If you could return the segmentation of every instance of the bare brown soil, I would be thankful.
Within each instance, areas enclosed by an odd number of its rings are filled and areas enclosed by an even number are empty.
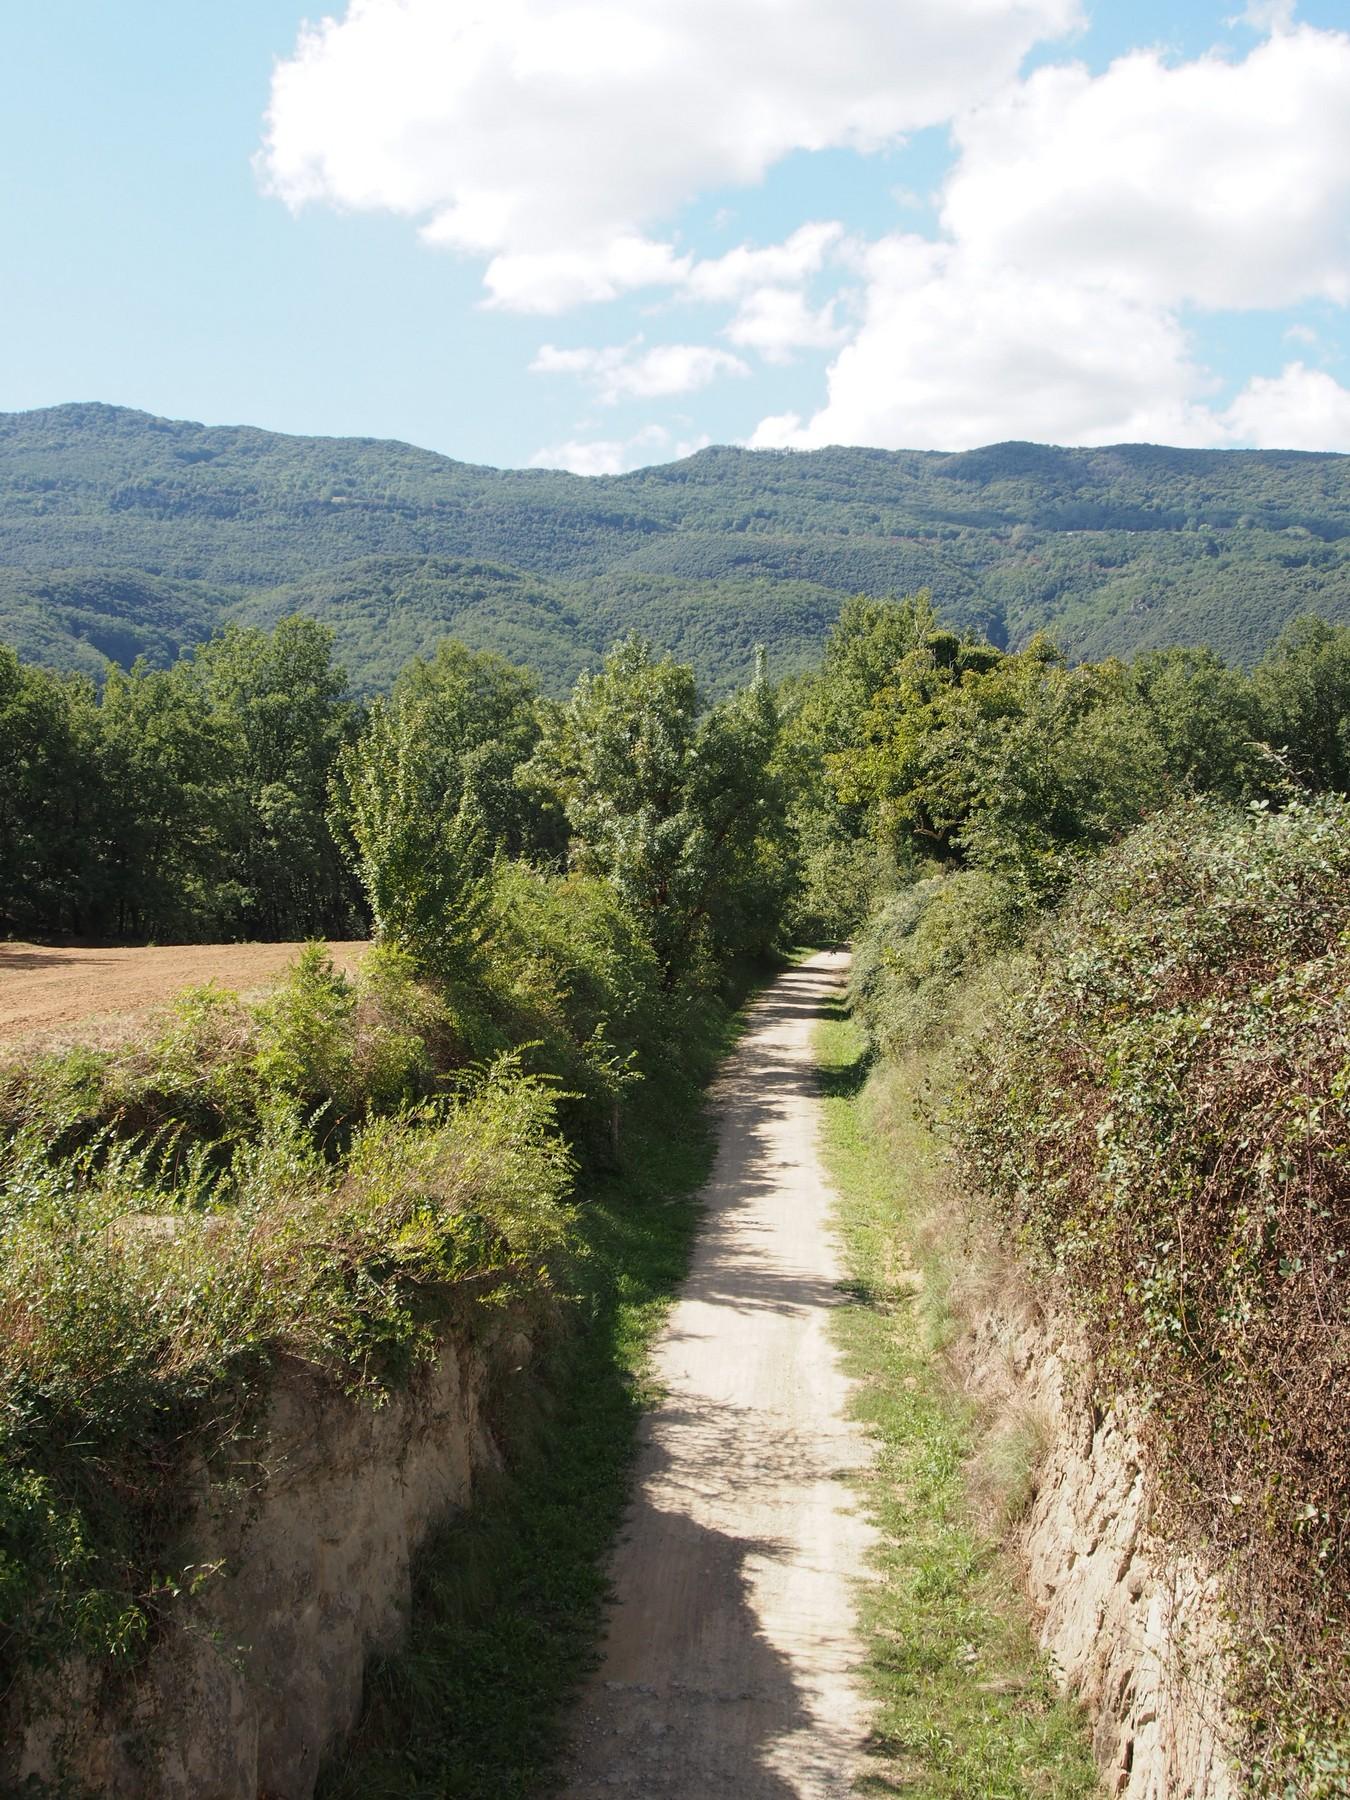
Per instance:
[[[294,943],[163,946],[148,948],[72,948],[18,943],[0,943],[0,1044],[31,1040],[56,1043],[80,1040],[111,1041],[128,1033],[149,1013],[186,988],[211,982],[243,994],[256,994],[277,982],[304,946]],[[368,946],[363,942],[337,942],[328,946],[337,967],[352,973]]]

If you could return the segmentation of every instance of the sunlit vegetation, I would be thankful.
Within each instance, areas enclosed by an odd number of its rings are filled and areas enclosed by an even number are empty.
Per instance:
[[[796,940],[856,936],[855,1017],[879,1060],[932,1053],[928,1100],[976,1212],[1085,1325],[1103,1386],[1147,1414],[1160,1514],[1220,1570],[1237,1636],[1234,1694],[1254,1793],[1337,1794],[1346,1754],[1346,1354],[1346,895],[1350,870],[1350,630],[1310,615],[1293,621],[1250,667],[1201,648],[1072,661],[1043,634],[997,643],[919,596],[842,599],[819,665],[773,683],[755,656],[730,692],[631,634],[552,697],[503,655],[451,641],[429,642],[375,698],[354,696],[328,630],[310,616],[226,628],[163,667],[64,675],[0,650],[0,925],[16,935],[377,938],[355,982],[310,948],[285,986],[258,1002],[198,991],[119,1049],[16,1058],[0,1072],[0,1565],[10,1666],[68,1652],[132,1659],[173,1597],[163,1561],[189,1445],[209,1462],[220,1394],[262,1396],[280,1357],[298,1354],[358,1394],[401,1382],[497,1293],[546,1320],[602,1321],[586,1374],[609,1398],[597,1465],[611,1520],[633,1408],[622,1399],[688,1234],[663,1227],[659,1173],[691,1124],[742,973]],[[1122,530],[1121,518],[1171,517],[1134,454],[1010,450],[1004,459],[770,458],[773,517],[784,524],[815,504],[795,469],[829,473],[839,525],[900,467],[993,513],[1060,479],[1059,530]],[[204,544],[267,538],[242,467],[267,466],[299,515],[313,510],[289,440],[162,427],[177,473],[136,460],[146,421],[50,414],[51,455],[75,455],[94,430],[120,458],[128,532],[196,508]],[[574,561],[604,494],[612,532],[667,530],[679,488],[731,505],[735,452],[606,485],[461,470],[396,446],[364,446],[390,484],[388,530],[403,530],[437,480],[453,517],[548,491]],[[464,1740],[426,1741],[424,1697],[463,1693],[458,1590],[432,1573],[421,1594],[442,1658],[430,1672],[389,1665],[349,1780],[387,1779],[388,1736],[418,1736],[434,1791],[473,1793]],[[913,1543],[964,1582],[985,1553],[960,1519],[961,1422],[890,1394],[876,1420],[901,1462],[940,1440],[946,1470]],[[1016,1631],[1000,1641],[989,1588],[960,1590],[1027,1681],[1033,1711],[979,1713],[981,1779],[1074,1738]],[[1239,502],[1263,528],[1296,509],[1309,459],[1222,462],[1225,499],[1186,460],[1168,465],[1197,519]],[[559,1594],[568,1644],[594,1620],[596,1532],[579,1531]],[[323,446],[335,514],[364,504],[352,446]],[[559,1458],[539,1491],[548,1507],[589,1491],[585,1469]],[[557,1706],[568,1662],[553,1643],[537,1655],[542,1706]],[[944,1727],[951,1740],[974,1693],[957,1686]],[[532,1737],[517,1765],[522,1784],[546,1750]],[[522,1632],[545,1629],[517,1590]],[[927,1726],[896,1712],[896,1740]]]
[[[705,709],[688,672],[631,640],[564,706],[540,706],[530,682],[500,659],[447,643],[366,711],[349,706],[321,629],[297,619],[270,634],[233,630],[168,672],[141,668],[102,687],[3,662],[7,908],[28,930],[81,923],[113,882],[113,928],[183,916],[201,933],[228,917],[274,937],[314,927],[335,893],[380,939],[352,982],[312,944],[280,989],[252,1003],[211,987],[190,993],[119,1049],[18,1054],[0,1067],[0,1574],[7,1603],[0,1652],[9,1671],[74,1652],[121,1661],[136,1656],[184,1590],[166,1561],[194,1456],[211,1463],[240,1412],[260,1404],[279,1362],[299,1357],[345,1391],[377,1399],[506,1302],[550,1325],[578,1287],[619,1318],[622,1254],[607,1287],[591,1265],[597,1232],[576,1220],[576,1180],[643,1183],[657,1121],[692,1144],[697,1089],[725,1035],[737,969],[770,953],[781,931],[787,827],[767,766],[779,719],[767,684]],[[44,915],[61,872],[84,899]],[[621,1484],[625,1427],[606,1449]]]
[[[106,657],[128,668],[140,653],[161,667],[228,620],[269,628],[296,611],[334,628],[338,655],[359,693],[386,690],[410,655],[428,655],[444,634],[533,668],[546,692],[559,696],[621,636],[635,630],[692,665],[709,691],[724,692],[750,678],[755,644],[764,644],[776,675],[812,666],[846,596],[930,590],[945,621],[1014,649],[1046,629],[1074,660],[1203,643],[1231,662],[1251,663],[1299,612],[1350,620],[1350,490],[1344,456],[1279,452],[1204,452],[1139,445],[1074,451],[1014,442],[956,455],[835,448],[804,454],[707,449],[684,461],[614,478],[482,469],[394,442],[287,437],[248,428],[206,428],[106,406],[67,406],[0,418],[0,633],[31,659],[100,676]]]
[[[929,1061],[928,1107],[951,1143],[973,1216],[995,1223],[1045,1291],[1079,1318],[1092,1346],[1100,1395],[1126,1398],[1146,1424],[1160,1522],[1220,1573],[1232,1642],[1236,1756],[1255,1794],[1343,1795],[1350,1763],[1350,1701],[1343,1648],[1350,1625],[1350,1574],[1344,1530],[1350,1491],[1341,1424],[1350,1398],[1346,1359],[1350,1193],[1346,1183],[1347,945],[1350,864],[1348,635],[1309,620],[1294,626],[1249,678],[1191,652],[1068,669],[1043,645],[1010,658],[941,633],[919,609],[856,608],[831,646],[818,686],[847,698],[819,707],[823,804],[837,800],[836,836],[815,826],[825,872],[860,821],[884,847],[892,892],[866,919],[852,976],[855,1012],[885,1062]]]

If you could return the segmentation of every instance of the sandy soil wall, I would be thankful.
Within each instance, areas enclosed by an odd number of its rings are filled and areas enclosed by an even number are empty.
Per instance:
[[[203,1568],[220,1565],[134,1674],[112,1674],[75,1661],[11,1690],[0,1710],[0,1789],[11,1791],[33,1776],[59,1790],[138,1800],[310,1800],[324,1753],[350,1732],[358,1713],[369,1654],[398,1644],[408,1615],[411,1559],[431,1529],[469,1501],[475,1476],[499,1464],[484,1408],[499,1370],[524,1365],[530,1346],[504,1318],[495,1342],[471,1347],[449,1342],[421,1380],[380,1407],[348,1397],[301,1368],[279,1379],[262,1425],[197,1474],[198,1497],[177,1560]]]
[[[1149,1485],[1138,1435],[1120,1410],[1096,1410],[1073,1334],[1023,1296],[991,1301],[955,1356],[967,1388],[990,1406],[995,1431],[1021,1431],[1043,1448],[1033,1498],[1018,1531],[1029,1593],[1040,1619],[1040,1640],[1064,1683],[1083,1698],[1094,1724],[1094,1744],[1107,1792],[1118,1800],[1236,1800],[1238,1786],[1225,1744],[1236,1736],[1224,1712],[1224,1637],[1216,1582],[1195,1560],[1177,1554],[1152,1531]]]

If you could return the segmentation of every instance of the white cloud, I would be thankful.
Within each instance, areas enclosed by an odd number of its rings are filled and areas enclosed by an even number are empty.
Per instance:
[[[846,340],[848,332],[838,321],[839,300],[832,300],[819,309],[812,309],[801,290],[784,287],[763,287],[746,295],[725,333],[731,342],[755,350],[770,362],[787,362],[795,350],[804,348],[821,349],[835,348]]]
[[[1170,68],[1156,52],[1132,52],[1095,79],[1082,65],[1044,67],[957,123],[960,158],[945,191],[941,220],[948,235],[992,266],[1065,276],[1168,306],[1189,302],[1212,308],[1275,307],[1313,296],[1350,302],[1350,35],[1306,27],[1268,39],[1238,63],[1212,55]]]
[[[521,252],[494,256],[483,273],[488,305],[505,310],[541,314],[558,314],[581,304],[610,301],[639,288],[684,282],[692,266],[692,258],[677,256],[674,246],[627,234],[592,249]],[[435,242],[441,229],[438,225],[428,227],[423,235]]]
[[[1263,34],[1283,32],[1293,28],[1296,9],[1296,0],[1249,0],[1241,14],[1229,18],[1225,21],[1229,26],[1244,25]]]
[[[496,0],[491,9],[460,0],[350,0],[344,15],[304,27],[294,52],[275,69],[259,170],[267,187],[293,207],[312,202],[402,214],[420,224],[429,240],[489,259],[488,291],[500,305],[547,311],[666,278],[679,257],[651,228],[705,188],[754,183],[789,152],[841,146],[870,151],[911,130],[946,121],[1011,78],[1030,47],[1079,23],[1079,0],[830,0],[551,0]]]
[[[1345,388],[1299,361],[1253,381],[1225,408],[1194,347],[1194,313],[1350,301],[1350,34],[1296,23],[1293,0],[1249,0],[1240,21],[1264,35],[1243,59],[1216,52],[1184,62],[1137,50],[1097,75],[1073,63],[1017,74],[1027,50],[1077,25],[1081,0],[665,0],[496,0],[491,10],[463,0],[348,0],[342,15],[308,27],[275,72],[259,175],[290,206],[313,202],[403,214],[429,242],[482,258],[487,305],[542,315],[652,289],[677,304],[721,307],[722,349],[691,343],[540,350],[534,370],[578,377],[606,404],[689,393],[747,369],[737,350],[782,363],[800,349],[837,350],[824,402],[812,416],[763,419],[752,442],[963,446],[1009,436],[1084,443],[1143,438],[1189,443],[1342,441]],[[834,219],[804,223],[780,243],[700,258],[671,228],[676,209],[701,192],[754,183],[790,152],[845,147],[867,152],[939,123],[952,123],[958,158],[941,194],[937,239],[898,233],[863,246]],[[576,438],[535,458],[598,473],[682,449],[653,425],[630,437]]]
[[[1310,369],[1300,361],[1287,365],[1278,377],[1255,377],[1220,418],[1228,442],[1262,448],[1350,451],[1350,391],[1324,372]]]
[[[751,371],[742,359],[724,350],[695,344],[663,344],[641,351],[638,341],[626,345],[562,349],[549,344],[542,345],[530,367],[533,373],[574,375],[592,384],[602,404],[613,404],[626,399],[648,399],[673,396],[697,391],[724,375],[745,377]]]
[[[659,425],[648,425],[626,439],[572,440],[539,449],[529,458],[529,467],[564,470],[583,475],[611,475],[660,462],[684,458],[707,446],[712,440],[705,435],[686,441],[675,441],[667,429]]]
[[[1184,333],[1175,320],[1127,296],[1019,273],[1001,272],[996,282],[959,250],[909,235],[880,241],[868,256],[866,312],[860,330],[831,367],[827,403],[807,425],[788,416],[763,421],[751,442],[757,446],[862,443],[910,447],[964,448],[1009,438],[1085,442],[1191,435],[1186,403],[1196,383]]]
[[[900,234],[874,244],[864,259],[860,326],[829,369],[827,401],[810,419],[778,414],[760,422],[754,444],[812,446],[835,442],[958,448],[1013,437],[1080,444],[1147,439],[1183,444],[1282,443],[1291,447],[1342,443],[1344,388],[1296,362],[1277,377],[1256,379],[1226,410],[1213,406],[1214,382],[1195,352],[1186,308],[1267,309],[1309,298],[1350,302],[1350,35],[1299,28],[1257,46],[1242,63],[1208,57],[1172,69],[1151,53],[1129,55],[1095,79],[1078,67],[1044,68],[958,123],[960,156],[944,195],[942,242]]]
[[[697,300],[730,302],[750,291],[773,285],[799,284],[822,269],[826,262],[848,254],[845,229],[838,221],[805,223],[781,244],[764,247],[739,246],[721,257],[693,263],[681,282],[687,297]]]

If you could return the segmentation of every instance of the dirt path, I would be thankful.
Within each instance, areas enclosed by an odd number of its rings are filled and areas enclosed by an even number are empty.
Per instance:
[[[213,981],[242,993],[256,992],[276,981],[304,946],[295,943],[164,946],[148,948],[67,948],[0,942],[0,1041],[115,1037],[185,987]],[[328,947],[338,967],[352,971],[366,947],[365,943],[333,943]]]
[[[825,953],[782,976],[753,1009],[749,1029],[718,1085],[721,1142],[691,1273],[656,1354],[665,1399],[644,1424],[635,1498],[613,1561],[615,1596],[603,1666],[582,1697],[565,1784],[567,1800],[717,1800],[830,1800],[848,1794],[868,1718],[853,1672],[860,1657],[850,1589],[864,1570],[872,1531],[857,1512],[847,1475],[868,1457],[866,1440],[845,1418],[848,1390],[828,1335],[840,1271],[826,1223],[829,1196],[816,1151],[818,1115],[810,1037],[822,1003],[838,991],[847,959]]]

